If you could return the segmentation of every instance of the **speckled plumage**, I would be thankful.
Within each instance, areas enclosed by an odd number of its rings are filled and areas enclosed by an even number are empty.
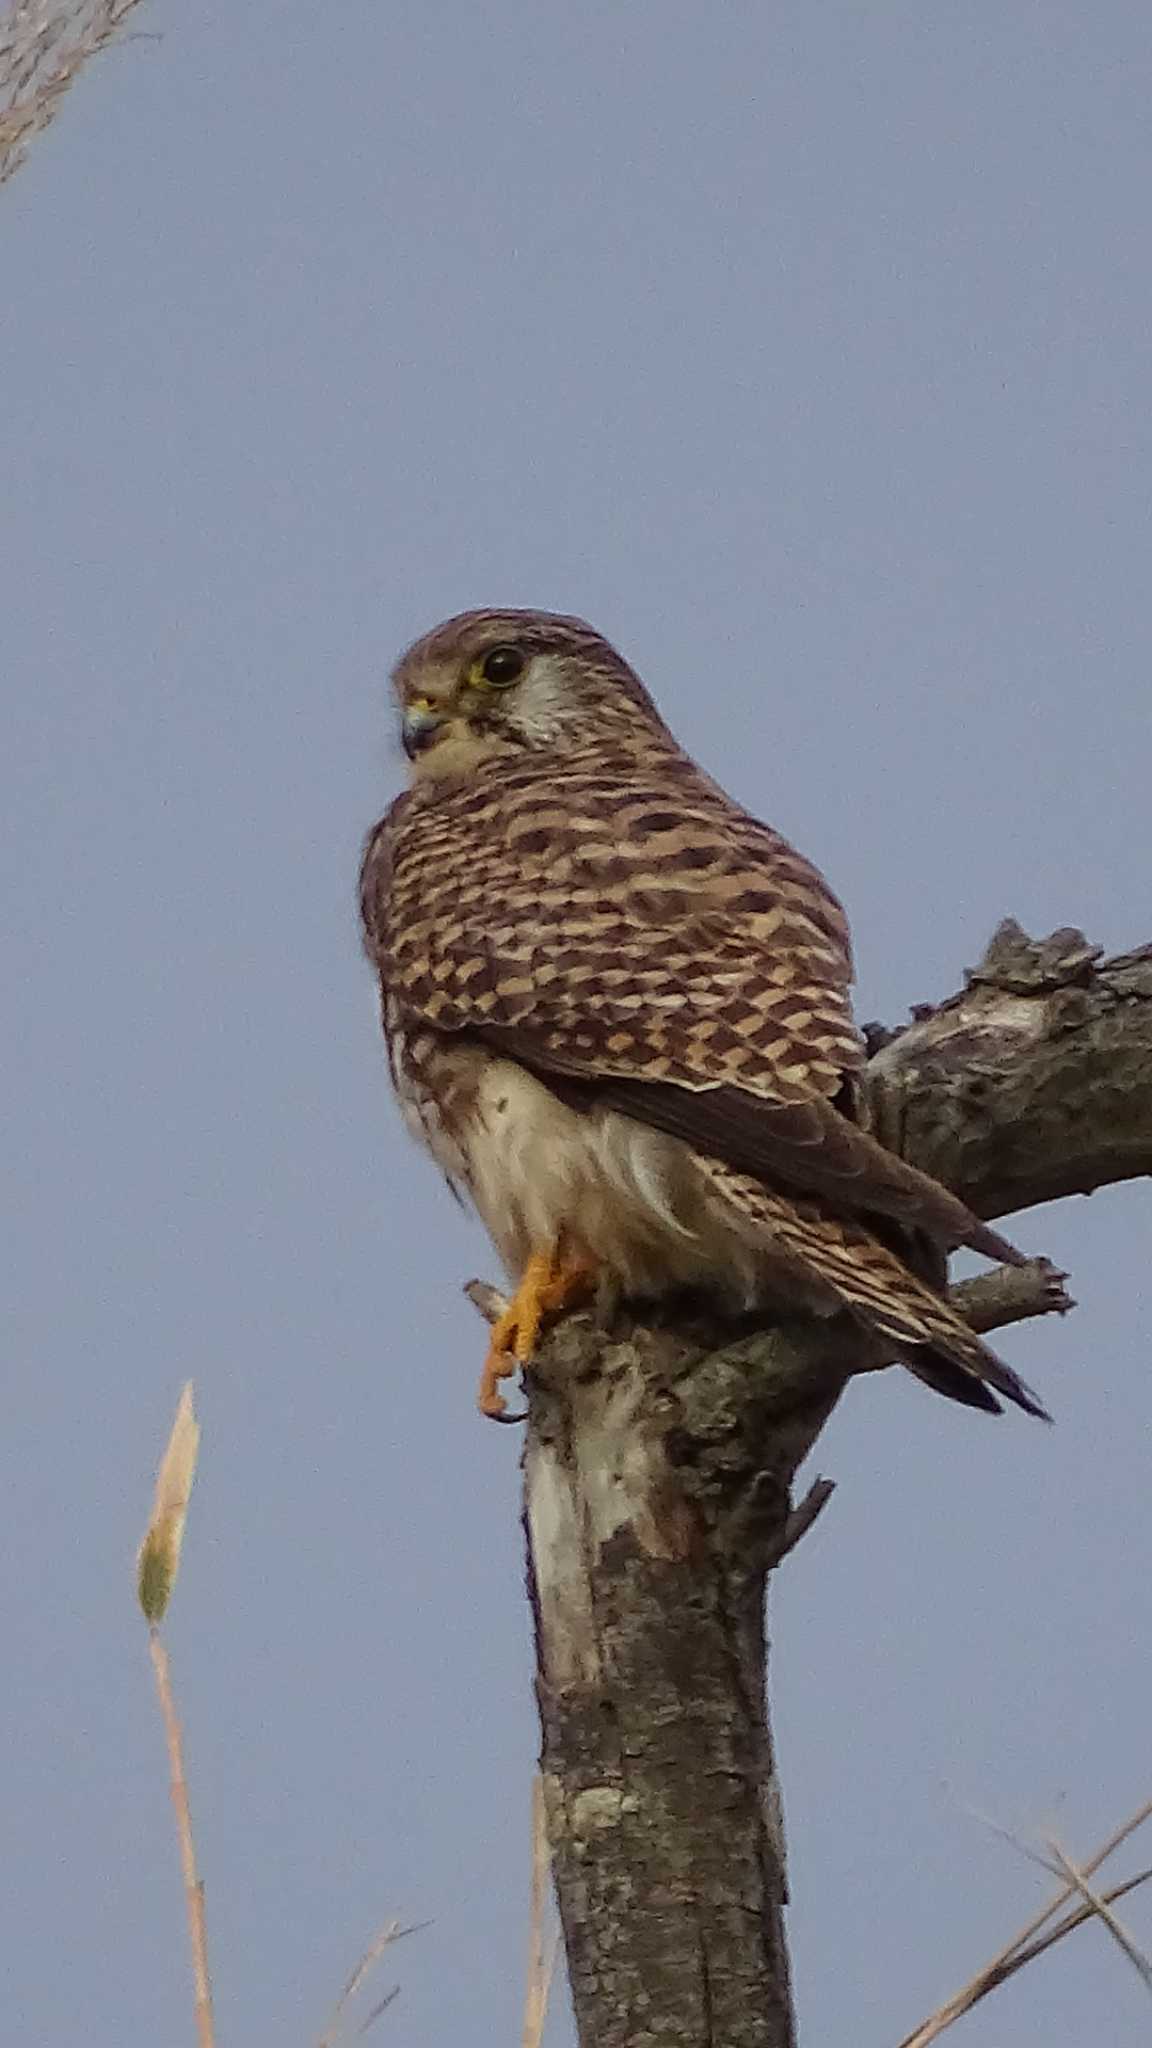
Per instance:
[[[851,953],[845,916],[818,872],[779,836],[738,807],[677,745],[632,669],[584,623],[543,613],[466,613],[415,644],[397,665],[396,688],[418,746],[416,780],[369,837],[361,878],[366,941],[381,978],[392,1073],[408,1120],[455,1184],[471,1195],[514,1278],[543,1243],[576,1246],[619,1292],[650,1294],[703,1284],[738,1306],[850,1312],[886,1337],[921,1376],[960,1399],[995,1408],[989,1385],[1030,1408],[1032,1397],[943,1300],[926,1242],[1014,1255],[949,1193],[884,1150],[853,1122],[854,1079],[864,1055],[850,1009]],[[511,685],[487,683],[481,667],[494,648],[523,661]]]

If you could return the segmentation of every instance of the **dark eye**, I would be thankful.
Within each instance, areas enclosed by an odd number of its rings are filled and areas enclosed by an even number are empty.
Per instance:
[[[505,687],[513,683],[523,672],[526,659],[520,650],[512,646],[499,646],[490,650],[481,662],[481,675],[485,681],[495,687]]]

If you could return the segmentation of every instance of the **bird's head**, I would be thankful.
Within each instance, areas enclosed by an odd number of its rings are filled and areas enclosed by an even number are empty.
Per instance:
[[[660,729],[660,720],[640,680],[610,644],[580,619],[527,610],[465,612],[447,621],[409,647],[392,674],[401,713],[403,742],[416,779],[463,775],[487,759],[543,749],[564,753],[613,738],[628,739],[639,724]]]

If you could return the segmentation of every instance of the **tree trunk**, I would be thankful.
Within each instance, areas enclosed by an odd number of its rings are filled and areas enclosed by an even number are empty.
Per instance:
[[[801,1319],[766,1330],[738,1330],[699,1307],[601,1332],[585,1317],[569,1318],[552,1336],[530,1377],[524,1514],[536,1639],[546,1812],[581,2048],[792,2048],[795,2037],[782,1913],[786,1895],[781,1810],[766,1707],[764,1581],[825,1496],[794,1515],[790,1485],[851,1374],[885,1362],[858,1330]],[[1005,924],[963,993],[897,1035],[875,1034],[868,1119],[888,1144],[936,1174],[984,1216],[1152,1170],[1152,948],[1105,964],[1076,932],[1037,943]],[[1039,1263],[968,1284],[957,1296],[978,1328],[1069,1305],[1052,1270]]]
[[[545,1801],[580,2040],[610,2048],[723,2042],[726,2048],[791,2048],[794,2038],[782,1920],[785,1885],[779,1798],[765,1708],[764,1586],[767,1569],[785,1542],[792,1474],[835,1404],[850,1358],[830,1359],[819,1387],[810,1365],[808,1331],[746,1337],[718,1350],[709,1325],[638,1326],[602,1346],[583,1318],[559,1333],[533,1383],[525,1478],[531,1590],[536,1624]]]

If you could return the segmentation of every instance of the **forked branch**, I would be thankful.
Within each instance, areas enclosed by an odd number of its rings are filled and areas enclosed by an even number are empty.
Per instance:
[[[765,1691],[764,1585],[769,1568],[792,1548],[809,1510],[792,1519],[791,1482],[851,1375],[884,1362],[851,1333],[801,1320],[739,1339],[706,1314],[692,1321],[640,1317],[606,1335],[578,1316],[556,1330],[530,1378],[524,1516],[536,1632],[545,1798],[577,2025],[583,2048],[793,2048],[795,2034],[783,1933],[784,1851]],[[1037,942],[1006,923],[963,992],[895,1034],[878,1034],[866,1084],[866,1116],[883,1140],[990,1216],[1152,1171],[1152,947],[1108,962],[1076,932]],[[1011,1275],[990,1274],[957,1290],[978,1329],[1071,1307],[1061,1276],[1039,1259]],[[472,1292],[485,1313],[493,1296]]]

